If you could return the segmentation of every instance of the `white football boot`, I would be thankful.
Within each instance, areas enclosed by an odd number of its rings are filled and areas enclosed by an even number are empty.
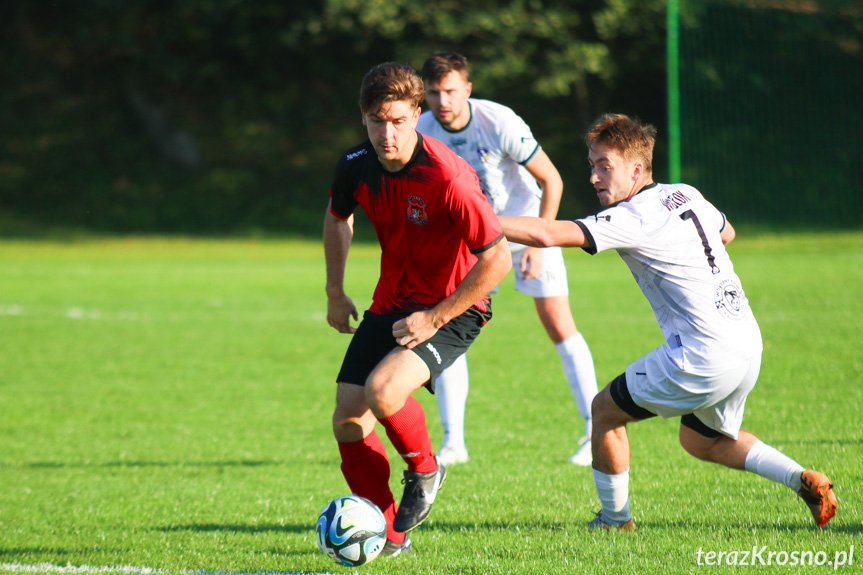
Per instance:
[[[569,463],[580,466],[592,466],[592,446],[590,437],[585,435],[581,437],[578,441],[579,448],[577,450],[569,459]]]
[[[442,446],[436,455],[438,461],[445,466],[449,466],[461,463],[465,463],[469,461],[469,456],[466,447]]]

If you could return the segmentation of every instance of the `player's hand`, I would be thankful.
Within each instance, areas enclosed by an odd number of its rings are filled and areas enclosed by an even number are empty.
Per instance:
[[[340,296],[329,297],[327,305],[327,321],[329,325],[341,333],[356,333],[356,328],[350,325],[350,316],[356,321],[358,320],[358,312],[351,298],[344,294]]]
[[[524,279],[529,279],[538,277],[543,272],[543,255],[542,248],[533,247],[529,247],[522,253],[520,265],[520,269]]]
[[[393,325],[393,336],[398,344],[410,349],[431,338],[439,329],[433,325],[434,314],[430,310],[417,311],[405,318],[396,321]]]

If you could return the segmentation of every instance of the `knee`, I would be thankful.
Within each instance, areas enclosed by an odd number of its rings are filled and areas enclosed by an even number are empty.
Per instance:
[[[366,384],[365,391],[365,399],[370,409],[377,419],[383,419],[390,416],[399,410],[404,404],[406,397],[402,397],[396,385],[388,385],[387,382],[380,378],[370,377]]]
[[[705,459],[705,454],[703,449],[689,442],[681,435],[680,439],[680,444],[687,453],[699,459]]]
[[[602,407],[601,403],[599,399],[601,391],[592,399],[591,404],[591,412],[594,418],[598,416],[602,411]]]
[[[334,436],[338,442],[350,442],[362,440],[373,427],[375,421],[371,416],[367,407],[344,397],[338,397],[331,421]]]
[[[578,333],[575,323],[570,310],[568,296],[556,296],[558,297],[540,298],[535,298],[536,309],[540,320],[550,337],[554,343],[559,343]]]
[[[364,432],[362,422],[360,418],[350,417],[340,414],[338,408],[333,415],[332,422],[333,435],[338,442],[350,442],[362,440],[364,436]]]
[[[679,436],[680,443],[684,450],[692,456],[703,461],[713,461],[711,451],[717,440],[716,438],[710,438],[700,435],[684,426],[681,426]]]
[[[613,402],[607,387],[594,396],[591,405],[591,415],[594,421],[594,426],[598,422],[605,421],[612,412],[609,402]]]

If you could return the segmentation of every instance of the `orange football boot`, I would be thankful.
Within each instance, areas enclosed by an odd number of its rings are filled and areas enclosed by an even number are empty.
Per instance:
[[[798,494],[809,507],[817,526],[822,529],[834,516],[838,507],[838,503],[833,491],[833,485],[830,480],[825,474],[812,470],[806,470],[802,473],[801,482],[801,488]]]

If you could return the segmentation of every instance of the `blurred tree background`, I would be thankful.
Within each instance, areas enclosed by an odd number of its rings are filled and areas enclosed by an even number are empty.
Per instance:
[[[0,6],[0,143],[0,230],[12,233],[56,226],[111,232],[167,232],[216,234],[275,233],[319,234],[334,164],[342,151],[366,138],[356,104],[363,74],[378,62],[397,61],[419,68],[427,56],[438,50],[458,50],[471,60],[475,96],[498,100],[517,109],[564,174],[567,190],[566,213],[594,210],[593,194],[585,185],[587,173],[581,134],[592,117],[610,107],[639,115],[660,125],[664,122],[664,1],[446,0],[430,5],[412,0],[328,0],[317,2],[258,0],[5,0]]]
[[[3,0],[0,13],[0,234],[25,235],[60,229],[116,233],[269,234],[318,235],[335,162],[342,151],[366,138],[357,107],[358,88],[365,72],[378,62],[397,61],[419,68],[428,55],[438,50],[456,50],[470,59],[475,97],[492,99],[513,107],[525,120],[562,173],[566,187],[560,217],[578,217],[599,207],[589,184],[582,135],[589,122],[602,112],[613,111],[636,115],[660,128],[655,161],[657,180],[667,179],[665,0],[440,0],[433,5],[413,0],[325,0],[305,2],[221,0]],[[706,12],[691,10],[690,23]]]

